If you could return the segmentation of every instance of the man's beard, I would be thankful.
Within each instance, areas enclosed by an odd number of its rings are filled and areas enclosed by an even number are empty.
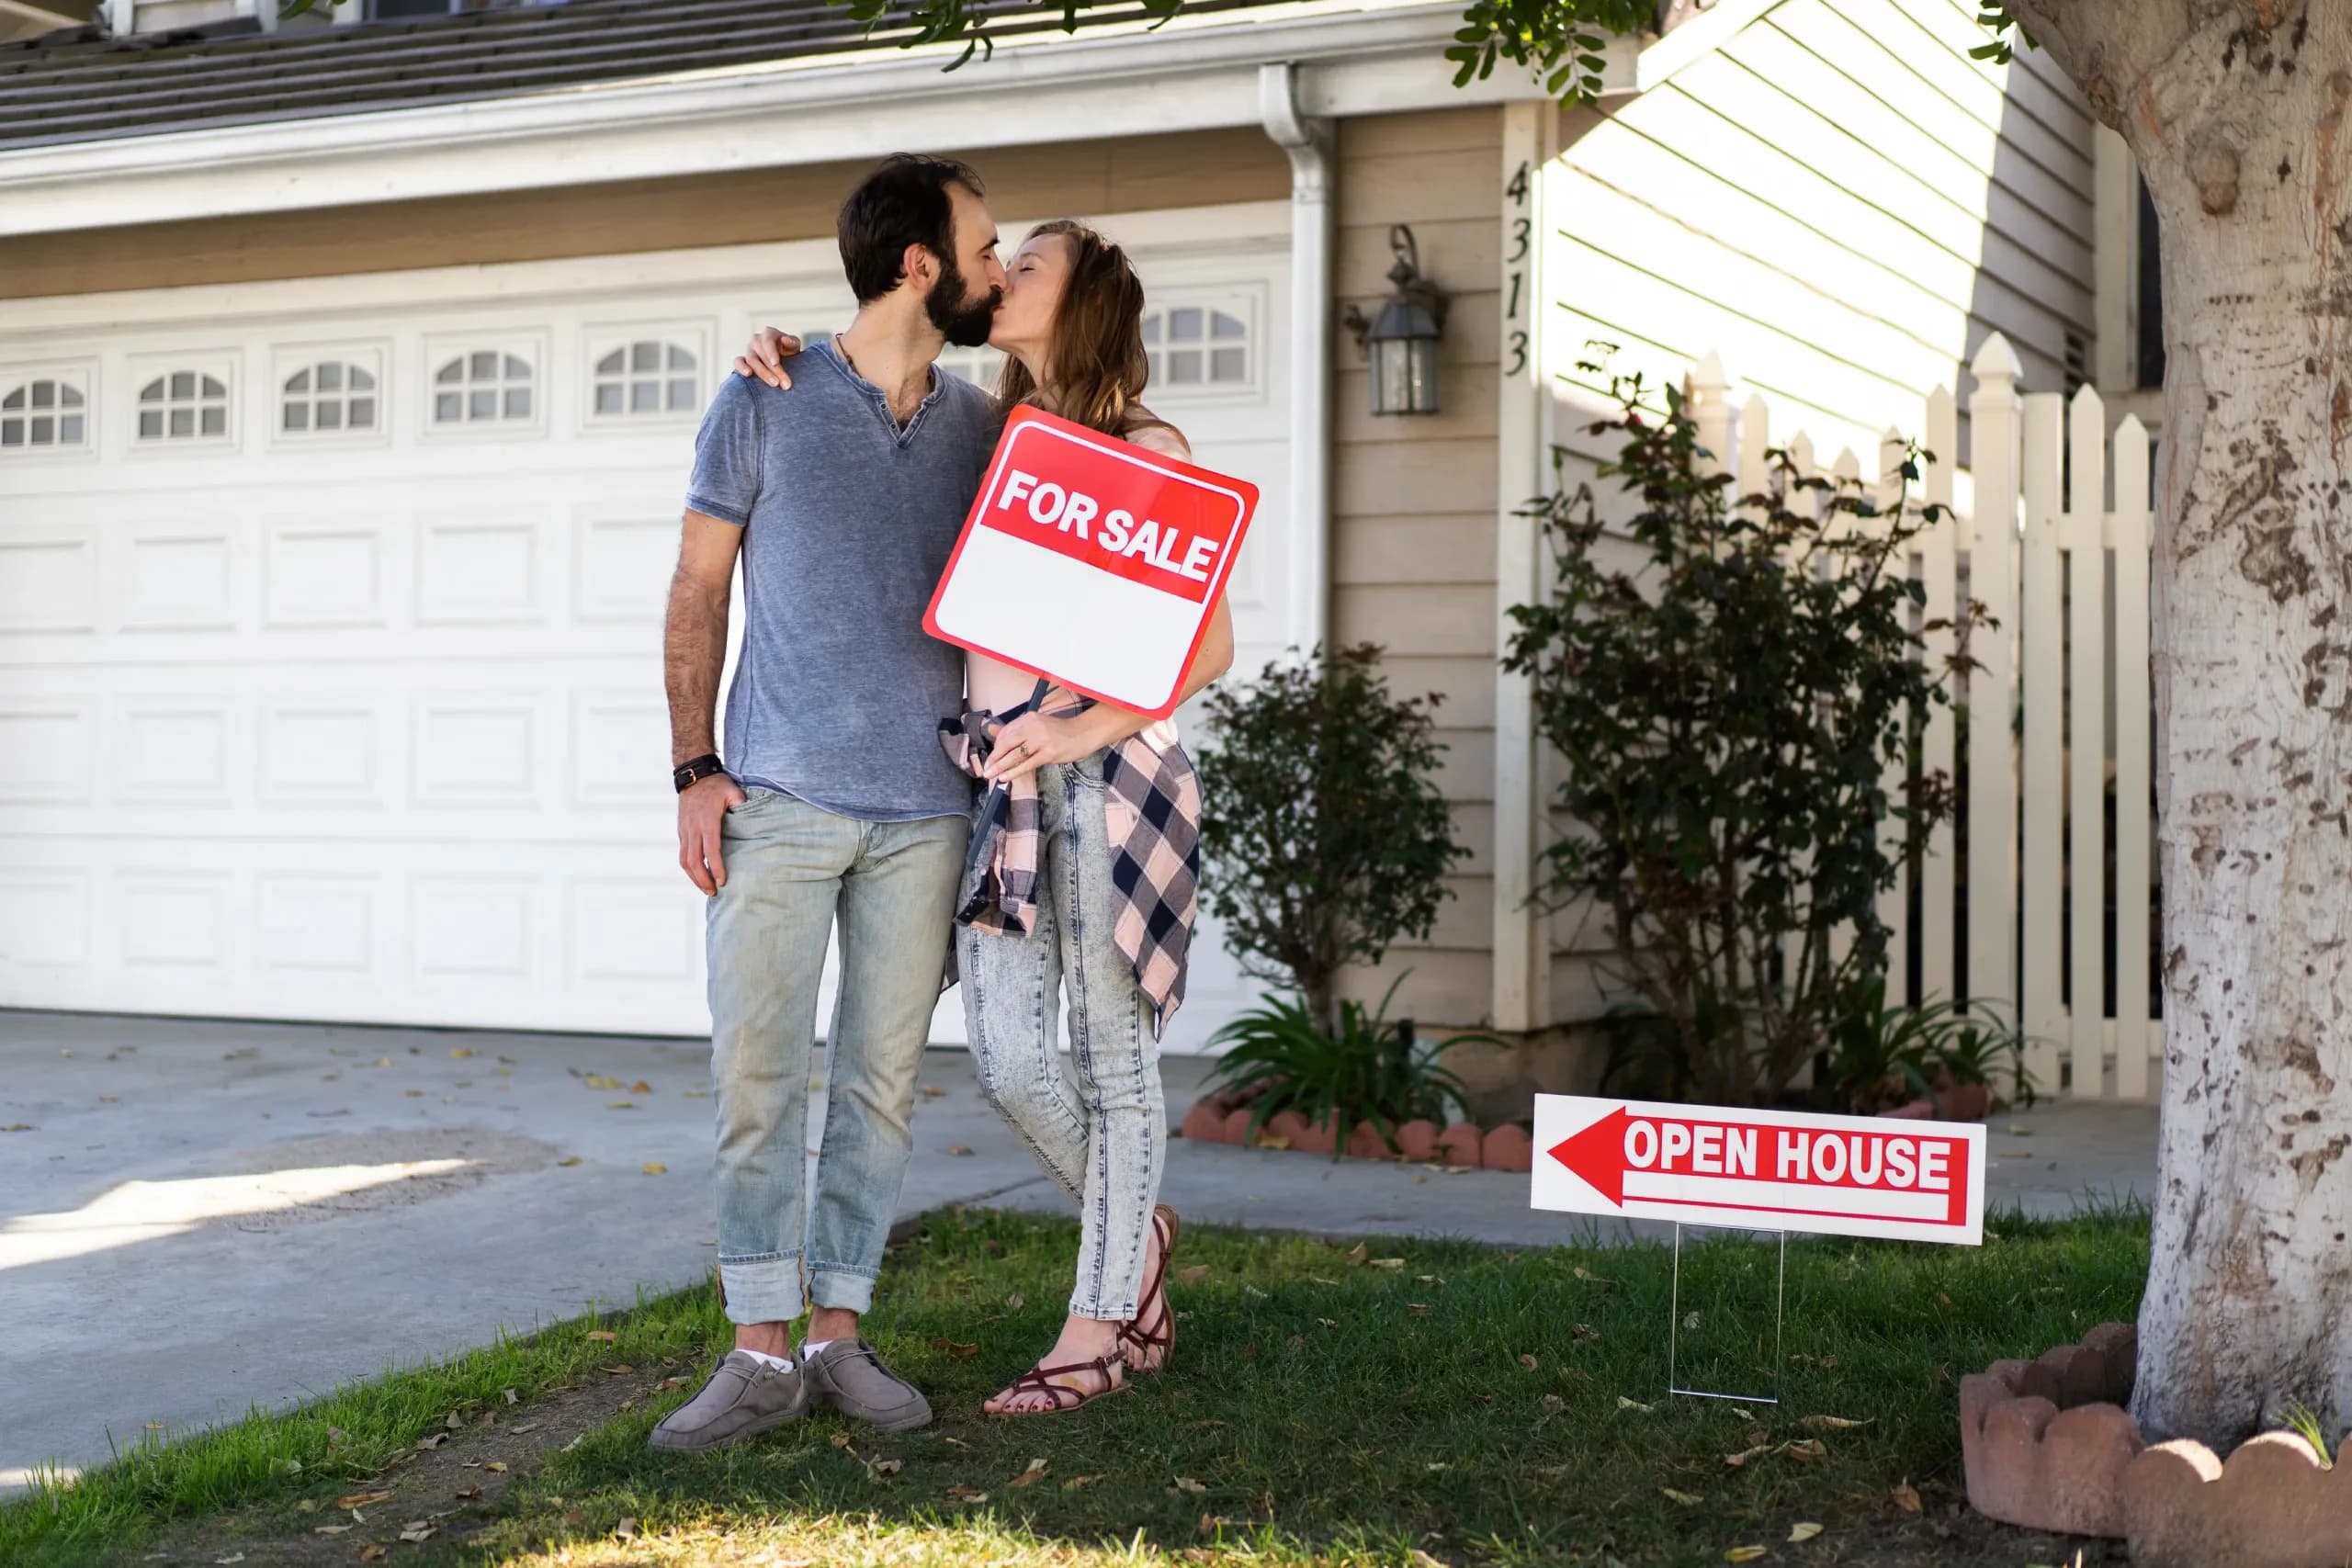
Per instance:
[[[952,345],[967,348],[984,345],[989,337],[994,315],[1001,298],[1001,290],[992,289],[976,301],[970,298],[961,271],[951,257],[943,257],[940,276],[924,301],[929,320]]]

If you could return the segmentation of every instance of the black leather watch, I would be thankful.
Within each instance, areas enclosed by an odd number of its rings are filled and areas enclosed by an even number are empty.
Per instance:
[[[675,791],[682,794],[700,780],[725,772],[719,757],[714,753],[707,753],[692,759],[673,768],[673,776]]]

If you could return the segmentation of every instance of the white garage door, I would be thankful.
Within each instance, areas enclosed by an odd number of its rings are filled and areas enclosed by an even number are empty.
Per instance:
[[[838,325],[848,302],[828,243],[51,300],[14,314],[0,362],[0,1004],[105,1010],[695,1034],[707,1031],[699,898],[676,870],[658,640],[693,430],[723,365],[755,321]],[[1288,644],[1284,486],[1284,213],[1255,208],[1122,219],[1154,299],[1160,405],[1210,464],[1253,479],[1270,497],[1233,588],[1248,669]],[[1191,1048],[1249,992],[1229,958],[1208,943],[1175,1049]],[[940,1012],[941,1038],[962,1037],[953,997]]]

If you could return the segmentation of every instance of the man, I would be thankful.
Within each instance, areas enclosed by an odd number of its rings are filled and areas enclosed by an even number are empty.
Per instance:
[[[926,1425],[931,1409],[859,1337],[911,1147],[909,1123],[967,846],[970,785],[936,740],[938,719],[962,705],[962,653],[926,636],[921,623],[998,434],[986,394],[932,366],[944,344],[983,344],[1006,280],[978,178],[960,163],[900,154],[884,162],[849,197],[839,214],[840,251],[859,310],[847,331],[792,358],[789,390],[729,377],[700,428],[664,636],[682,868],[705,894],[718,1134],[718,1227],[721,1286],[737,1342],[699,1393],[655,1428],[653,1448],[695,1451],[757,1436],[822,1403],[889,1432]],[[806,1086],[821,968],[838,920],[841,986],[828,1037],[830,1091],[812,1204],[804,1191]],[[738,551],[748,621],[727,707],[727,761],[716,756],[712,723]],[[810,1321],[796,1355],[790,1325],[807,1309]]]

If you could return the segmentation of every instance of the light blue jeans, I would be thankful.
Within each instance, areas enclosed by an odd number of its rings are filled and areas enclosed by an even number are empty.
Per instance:
[[[729,1319],[739,1324],[790,1321],[812,1304],[866,1312],[911,1150],[910,1123],[918,1071],[938,994],[969,824],[961,817],[876,823],[842,817],[782,793],[755,786],[722,821],[726,885],[706,903],[717,1131],[717,1221],[720,1268]],[[838,919],[841,969],[828,1049],[828,1098],[811,1212],[805,1180],[808,1078],[827,942]]]
[[[1166,1160],[1168,1128],[1150,1004],[1114,937],[1116,899],[1104,806],[1103,755],[1078,761],[1038,768],[1042,860],[1035,929],[1023,938],[960,928],[956,938],[969,1036],[984,1093],[1032,1150],[1047,1174],[1080,1205],[1081,1240],[1070,1314],[1121,1322],[1136,1317],[1154,1206]],[[1075,1084],[1057,1050],[1060,1001],[1067,991]],[[967,869],[964,894],[967,898],[982,869],[976,863]]]

